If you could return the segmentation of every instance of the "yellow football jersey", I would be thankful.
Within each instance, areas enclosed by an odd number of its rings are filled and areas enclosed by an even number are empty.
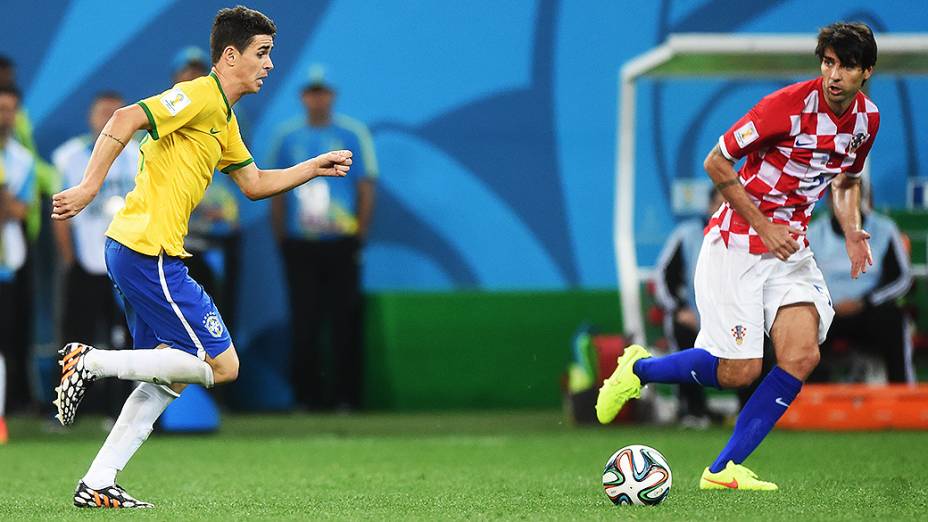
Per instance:
[[[151,129],[141,144],[139,166],[135,187],[126,197],[125,205],[115,216],[107,231],[107,236],[142,254],[156,256],[163,250],[166,255],[189,257],[183,246],[191,213],[202,199],[216,168],[225,174],[250,164],[253,160],[241,137],[237,120],[214,72],[207,76],[179,83],[169,90],[138,102],[147,115]]]

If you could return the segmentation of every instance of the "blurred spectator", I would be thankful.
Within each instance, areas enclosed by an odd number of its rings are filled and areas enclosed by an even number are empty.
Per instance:
[[[133,188],[139,160],[139,142],[131,140],[113,163],[97,198],[72,220],[52,222],[59,260],[64,270],[62,321],[62,337],[65,342],[79,341],[93,344],[98,347],[124,347],[127,343],[128,333],[109,278],[104,259],[105,232],[113,216],[123,205],[125,195]],[[114,112],[125,104],[123,98],[116,92],[102,92],[97,94],[89,110],[90,133],[74,137],[57,148],[52,155],[53,163],[63,177],[64,186],[69,187],[79,185],[97,138]],[[91,390],[90,403],[105,407],[105,412],[115,417],[125,397],[125,387],[114,388],[111,384],[120,385],[121,381],[106,381],[99,391]],[[54,367],[55,376],[60,368]]]
[[[210,74],[209,58],[205,51],[198,47],[194,46],[190,46],[179,51],[172,61],[172,67],[173,73],[172,80],[175,84],[180,82],[189,81]]]
[[[15,65],[9,57],[0,54],[0,86],[11,86],[15,85]]]
[[[25,109],[20,102],[16,113],[12,136],[16,142],[29,150],[33,159],[34,181],[31,186],[25,219],[26,257],[13,286],[17,305],[21,310],[16,327],[12,332],[13,343],[36,356],[34,360],[38,366],[42,365],[41,361],[54,347],[56,330],[47,326],[55,316],[56,290],[54,283],[55,263],[53,254],[55,247],[50,228],[42,225],[50,223],[51,195],[60,190],[61,179],[56,169],[39,156],[33,134],[33,128]],[[10,384],[17,389],[9,394],[11,407],[17,408],[29,404],[32,394],[24,373],[16,378]],[[0,87],[16,87],[16,64],[6,56],[0,56]],[[41,397],[39,387],[32,387],[32,392]]]
[[[724,200],[720,193],[712,187],[705,217],[686,220],[677,225],[664,245],[655,268],[655,296],[664,313],[664,332],[672,350],[676,351],[693,347],[699,331],[699,319],[695,302],[694,275],[696,263],[703,240],[703,231],[708,221]],[[680,421],[683,426],[701,429],[709,427],[710,419],[704,388],[697,384],[680,384]]]
[[[203,285],[207,292],[216,300],[218,308],[223,309],[223,319],[229,331],[235,331],[237,303],[237,283],[239,275],[239,252],[240,238],[237,187],[226,174],[217,173],[213,178],[202,200],[191,215],[184,249],[194,255],[184,260],[192,277]],[[209,74],[210,67],[207,53],[194,45],[181,50],[172,63],[174,72],[173,83],[188,81]],[[235,110],[241,126],[240,110]]]
[[[298,403],[311,409],[335,407],[343,411],[361,407],[363,364],[363,299],[360,276],[361,254],[374,206],[375,181],[378,174],[372,139],[366,127],[360,122],[332,112],[336,92],[327,71],[320,64],[310,67],[310,81],[302,88],[301,99],[307,114],[293,122],[285,123],[278,132],[278,140],[270,162],[277,167],[284,167],[331,149],[349,149],[355,153],[350,175],[342,179],[317,178],[285,194],[275,197],[272,210],[275,232],[281,244],[289,285],[293,349],[292,379]],[[334,376],[322,368],[322,333],[326,322],[329,326]],[[334,383],[334,394],[327,393],[326,382]]]
[[[24,108],[20,106],[16,114],[12,137],[21,145],[28,149],[34,157],[36,181],[26,219],[27,227],[27,236],[31,242],[38,236],[42,223],[50,212],[42,212],[41,202],[49,200],[51,195],[60,190],[61,180],[56,170],[39,156],[37,150],[34,138],[32,125]],[[15,63],[6,56],[0,55],[0,87],[11,87],[16,88],[16,76]]]
[[[8,443],[8,429],[5,421],[6,367],[3,351],[0,351],[0,445]],[[0,161],[0,267],[4,266],[4,258],[3,223],[5,222],[6,200],[9,197],[6,188],[5,174],[2,161]],[[4,293],[3,283],[0,281],[0,311],[9,309],[9,305],[3,305],[4,299],[8,299]],[[7,324],[0,317],[0,332],[6,332]]]
[[[11,403],[18,400],[21,405],[28,400],[28,388],[26,383],[28,346],[24,337],[18,334],[24,331],[23,325],[29,324],[30,310],[21,303],[21,290],[28,281],[28,271],[26,267],[27,249],[25,222],[35,189],[35,161],[31,152],[12,137],[21,96],[18,90],[11,86],[0,86],[0,159],[3,165],[4,188],[0,191],[0,333],[0,418],[4,417],[7,393]]]
[[[885,363],[889,383],[915,382],[911,337],[904,311],[898,301],[911,287],[913,279],[910,263],[899,229],[890,218],[872,210],[867,201],[872,201],[866,184],[861,207],[861,226],[871,234],[870,244],[873,262],[867,273],[856,279],[851,278],[850,265],[845,248],[844,236],[839,223],[832,212],[813,222],[808,231],[808,240],[814,245],[816,262],[822,271],[833,301],[835,316],[825,342],[821,348],[821,362],[810,380],[821,382],[832,379],[836,343],[841,342],[879,356]]]

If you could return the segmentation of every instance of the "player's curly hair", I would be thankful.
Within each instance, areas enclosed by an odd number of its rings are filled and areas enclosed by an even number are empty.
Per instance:
[[[842,64],[853,67],[860,66],[863,70],[875,66],[877,59],[877,45],[872,30],[866,24],[858,22],[847,23],[843,22],[837,22],[821,29],[818,36],[818,42],[814,53],[820,61],[824,59],[824,53],[827,48],[832,48]]]
[[[273,37],[277,30],[275,23],[261,12],[240,5],[233,8],[224,8],[218,11],[213,24],[210,38],[211,60],[214,65],[220,60],[223,50],[230,45],[234,46],[240,53],[244,51],[256,35],[269,35]]]

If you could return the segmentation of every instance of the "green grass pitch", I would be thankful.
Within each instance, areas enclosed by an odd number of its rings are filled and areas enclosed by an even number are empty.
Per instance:
[[[376,414],[355,416],[227,416],[219,434],[202,436],[153,435],[118,479],[133,496],[156,503],[156,509],[132,514],[133,519],[170,520],[326,520],[619,520],[923,520],[928,508],[928,434],[910,432],[842,434],[775,432],[747,462],[761,477],[779,483],[780,492],[699,492],[698,476],[727,440],[728,429],[699,432],[653,427],[598,428],[570,426],[558,412],[485,413]],[[72,490],[104,438],[97,419],[85,419],[66,434],[44,434],[36,420],[11,419],[11,444],[0,449],[0,520],[100,520],[126,517],[127,513],[81,510],[71,507]],[[666,501],[658,507],[614,507],[603,494],[600,479],[604,462],[615,449],[633,442],[654,446],[668,458],[673,472],[673,487]]]

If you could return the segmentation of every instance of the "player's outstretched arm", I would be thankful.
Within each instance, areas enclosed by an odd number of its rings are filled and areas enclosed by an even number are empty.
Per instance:
[[[872,255],[869,244],[870,235],[861,228],[860,203],[860,179],[851,177],[843,173],[836,176],[832,184],[833,211],[845,234],[846,248],[851,264],[851,276],[856,279],[860,274],[867,271],[867,267],[873,264]]]
[[[96,141],[81,182],[77,186],[69,188],[52,196],[52,219],[59,220],[68,219],[76,215],[90,203],[99,191],[112,164],[136,131],[149,128],[149,121],[140,105],[131,105],[117,110],[107,123]]]
[[[231,172],[230,175],[245,195],[251,200],[257,200],[269,197],[292,189],[316,177],[324,176],[337,177],[345,176],[349,170],[352,163],[352,152],[348,150],[339,150],[325,153],[285,169],[264,170],[260,169],[253,163]]]
[[[781,260],[786,260],[799,249],[799,245],[792,235],[803,235],[804,231],[781,224],[772,223],[767,218],[752,201],[742,186],[732,161],[725,157],[717,144],[704,161],[704,168],[719,191],[739,215],[745,219],[757,232],[767,249]]]

